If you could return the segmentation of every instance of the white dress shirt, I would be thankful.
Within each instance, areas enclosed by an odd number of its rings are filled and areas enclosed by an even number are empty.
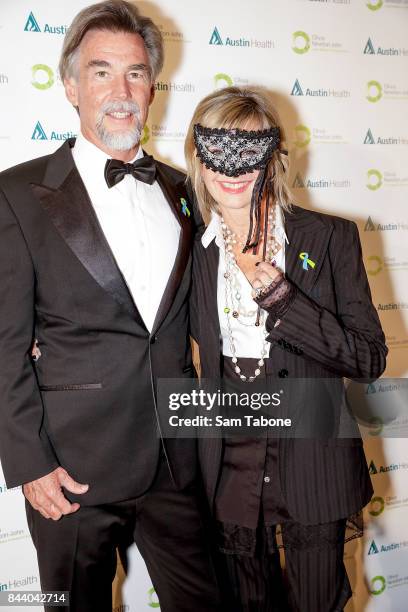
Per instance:
[[[115,186],[108,188],[104,176],[104,170],[108,155],[79,134],[72,152],[75,163],[86,188],[100,224],[109,245],[147,329],[151,331],[158,308],[176,258],[181,228],[156,180],[152,185],[137,181],[129,173]],[[134,160],[143,157],[143,152],[140,146]]]
[[[253,358],[260,359],[266,333],[265,324],[267,313],[261,309],[260,327],[243,325],[233,317],[231,311],[228,315],[224,311],[226,304],[225,294],[226,282],[224,275],[226,268],[224,243],[221,225],[221,216],[213,211],[210,222],[201,239],[202,243],[206,249],[213,239],[220,250],[217,285],[217,294],[218,314],[221,334],[222,354],[226,356],[232,357],[227,322],[227,317],[229,317],[237,357]],[[276,267],[285,273],[285,245],[288,241],[284,228],[281,208],[276,206],[276,225],[275,234],[282,247],[274,258],[276,262]],[[241,290],[240,304],[246,312],[257,310],[257,305],[251,296],[252,286],[240,268],[237,273]],[[269,356],[270,343],[266,342],[266,356]],[[255,322],[255,314],[253,319],[248,319]]]

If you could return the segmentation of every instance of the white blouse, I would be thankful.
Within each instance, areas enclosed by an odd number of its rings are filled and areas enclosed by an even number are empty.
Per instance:
[[[204,249],[214,240],[220,251],[217,286],[217,294],[218,314],[221,333],[221,339],[222,355],[232,357],[227,322],[227,317],[229,317],[237,357],[253,358],[260,359],[266,333],[265,324],[267,313],[261,309],[260,326],[248,325],[249,322],[254,323],[256,317],[257,305],[251,296],[252,286],[242,271],[238,270],[237,277],[240,287],[240,305],[245,312],[254,311],[253,318],[245,317],[245,325],[241,323],[229,313],[229,315],[224,312],[226,305],[226,280],[224,276],[226,267],[224,243],[221,226],[221,218],[219,214],[212,212],[212,217],[201,239]],[[285,242],[289,244],[284,228],[282,211],[278,205],[276,211],[276,236],[282,246],[275,257],[276,267],[285,273]],[[266,346],[267,356],[269,356],[270,345],[267,341]],[[229,297],[228,305],[231,306]]]

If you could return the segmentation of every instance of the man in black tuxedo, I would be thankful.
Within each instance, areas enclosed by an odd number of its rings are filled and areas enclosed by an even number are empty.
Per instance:
[[[0,375],[1,415],[0,441],[2,462],[8,487],[23,484],[29,525],[38,556],[42,589],[70,591],[70,611],[111,612],[111,583],[116,569],[116,547],[134,540],[144,558],[164,612],[217,610],[218,594],[199,510],[199,493],[196,483],[196,448],[193,440],[162,441],[155,399],[156,380],[161,377],[192,377],[186,298],[190,283],[192,225],[183,174],[143,154],[139,141],[154,94],[154,80],[164,63],[160,30],[127,1],[111,0],[86,8],[78,14],[65,38],[60,67],[67,97],[80,114],[81,132],[76,140],[67,141],[55,153],[12,168],[0,174],[0,275],[3,289],[0,304],[0,349],[4,357]]]

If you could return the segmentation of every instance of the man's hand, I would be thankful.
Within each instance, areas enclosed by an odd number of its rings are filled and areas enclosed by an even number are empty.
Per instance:
[[[80,504],[76,503],[71,504],[66,498],[63,493],[61,487],[65,488],[69,491],[76,494],[82,494],[88,491],[89,484],[81,484],[73,480],[66,470],[59,466],[52,472],[43,477],[23,485],[23,493],[34,509],[39,511],[46,519],[60,520],[61,516],[76,512],[80,508]]]

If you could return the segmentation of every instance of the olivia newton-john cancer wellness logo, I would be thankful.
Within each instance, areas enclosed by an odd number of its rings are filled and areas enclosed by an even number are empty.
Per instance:
[[[155,590],[154,587],[153,587],[148,590],[148,607],[156,609],[160,608],[160,604]]]
[[[372,168],[367,171],[366,180],[366,187],[371,191],[376,191],[383,187],[408,187],[408,168],[404,174],[399,174],[395,171],[384,170],[382,171]],[[400,227],[395,227],[395,229],[407,229],[408,227],[406,224],[400,224]]]
[[[379,575],[371,579],[369,590],[372,595],[379,595],[383,593],[385,591],[387,583],[386,580],[383,576]]]
[[[227,87],[235,85],[241,86],[248,85],[249,81],[248,79],[243,78],[239,76],[232,76],[228,74],[223,72],[218,72],[220,73],[215,74],[213,78],[213,82],[216,89]]]
[[[31,84],[37,89],[43,91],[48,89],[54,85],[55,79],[54,72],[48,65],[42,64],[35,64],[32,68],[32,79]]]
[[[371,80],[367,82],[366,89],[366,99],[372,103],[376,103],[382,99],[389,100],[401,100],[406,101],[408,98],[408,83],[405,87],[388,81],[383,84],[376,80]]]
[[[343,135],[337,131],[333,131],[331,128],[323,126],[315,127],[311,128],[303,124],[300,124],[294,127],[294,133],[293,142],[296,147],[303,148],[309,145],[310,143],[318,145],[335,144],[339,145],[348,143]]]
[[[316,33],[310,34],[303,30],[297,30],[292,34],[291,47],[293,52],[299,55],[303,55],[311,51],[330,52],[348,52],[348,50],[343,42],[332,38],[324,34],[318,34]]]
[[[378,11],[383,8],[397,8],[399,9],[408,8],[408,0],[366,0],[366,6],[370,11],[374,12]]]

